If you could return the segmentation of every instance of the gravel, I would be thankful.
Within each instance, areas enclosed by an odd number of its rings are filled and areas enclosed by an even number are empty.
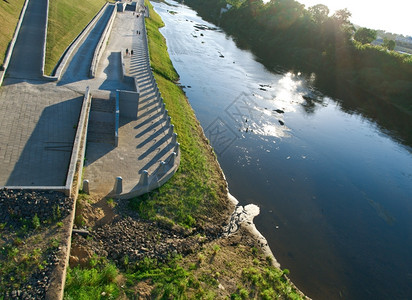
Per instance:
[[[75,235],[73,243],[78,246],[82,246],[89,249],[93,252],[100,256],[106,257],[115,262],[118,267],[123,267],[126,261],[130,263],[137,262],[146,257],[152,258],[162,262],[166,261],[170,255],[186,255],[192,253],[200,247],[207,241],[215,238],[217,233],[213,232],[198,234],[198,232],[192,232],[188,233],[183,230],[167,228],[156,222],[151,222],[134,218],[128,216],[123,218],[119,218],[110,224],[107,224],[89,233],[92,239]]]
[[[0,243],[5,246],[1,248],[0,257],[3,261],[8,259],[5,249],[13,244],[13,240],[18,236],[22,241],[22,245],[26,244],[25,240],[29,238],[32,234],[42,232],[49,226],[51,226],[64,219],[69,214],[73,204],[73,199],[66,197],[63,193],[52,191],[16,190],[0,189],[0,222],[2,226]],[[14,287],[11,278],[14,274],[3,274],[0,289],[0,298],[9,299],[45,299],[46,293],[50,283],[50,278],[55,266],[58,262],[58,254],[61,248],[57,246],[55,247],[48,247],[42,254],[42,267],[41,271],[38,267],[32,269],[30,274],[28,274],[24,282],[18,282],[18,287]],[[37,215],[39,221],[37,230],[33,230],[33,218]],[[49,236],[46,238],[51,240],[54,236]],[[38,245],[26,245],[33,248]],[[24,225],[26,230],[22,230]]]

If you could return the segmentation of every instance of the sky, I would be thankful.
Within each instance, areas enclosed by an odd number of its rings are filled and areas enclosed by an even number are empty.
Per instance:
[[[339,9],[347,8],[352,14],[351,22],[357,25],[374,29],[381,29],[389,32],[412,36],[412,0],[330,0],[296,0],[299,2],[306,5],[306,8],[318,4],[324,4],[328,6],[331,13]]]

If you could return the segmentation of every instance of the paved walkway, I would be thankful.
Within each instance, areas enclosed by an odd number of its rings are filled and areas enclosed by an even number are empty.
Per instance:
[[[66,88],[56,88],[55,83],[47,83],[37,84],[25,82],[13,84],[0,88],[0,186],[61,186],[65,184],[70,157],[83,95]]]
[[[61,186],[65,185],[76,130],[84,93],[87,85],[87,80],[83,74],[79,73],[76,79],[80,84],[73,86],[66,84],[41,81],[41,63],[42,59],[40,45],[43,47],[45,13],[46,9],[44,0],[30,0],[19,36],[17,40],[7,72],[8,76],[0,89],[0,186]],[[78,56],[67,68],[73,72],[77,65],[85,65],[89,67],[90,63],[85,62]],[[96,30],[101,32],[107,23],[107,17],[105,22],[99,22]],[[95,39],[96,35],[91,34],[86,39]],[[91,54],[91,58],[95,49],[86,48]],[[81,84],[80,79],[84,79],[85,83]],[[92,42],[86,42],[90,46]]]
[[[95,78],[91,79],[87,76],[95,46],[111,13],[110,8],[102,17],[72,58],[61,80],[57,83],[30,81],[26,78],[7,78],[6,85],[0,88],[0,185],[45,186],[59,186],[64,185],[79,114],[85,89],[89,85],[93,98],[89,133],[102,131],[104,125],[114,121],[114,111],[113,102],[116,89],[134,91],[134,86],[132,78],[136,76],[140,92],[138,117],[133,119],[120,118],[118,147],[115,147],[110,139],[88,139],[84,179],[89,179],[91,192],[105,196],[112,191],[116,176],[123,176],[123,192],[136,191],[143,170],[147,170],[150,175],[162,173],[157,171],[161,161],[169,161],[175,148],[172,136],[173,131],[161,101],[149,64],[144,28],[144,18],[129,10],[117,14],[105,52],[99,62]],[[124,59],[126,75],[131,77],[124,80],[121,67],[121,55]],[[165,165],[165,169],[170,170],[174,165]],[[28,79],[35,73],[28,72]],[[124,53],[127,47],[130,54]],[[15,59],[22,58],[13,54]],[[134,52],[131,56],[130,49]]]
[[[56,84],[59,86],[64,86],[73,90],[84,93],[86,87],[90,87],[91,91],[103,90],[113,92],[117,89],[129,90],[133,90],[133,86],[131,82],[122,82],[120,55],[122,39],[113,39],[117,34],[117,30],[121,31],[116,24],[120,22],[117,19],[112,29],[111,37],[103,55],[98,64],[95,78],[89,78],[89,71],[94,52],[101,35],[112,13],[114,5],[110,5],[107,10],[103,14],[101,19],[97,21],[94,27],[79,48],[74,54],[62,76],[61,80]],[[123,42],[127,44],[128,40]]]
[[[42,58],[45,35],[45,28],[47,13],[47,0],[30,0],[28,4],[26,12],[20,30],[7,71],[6,76],[10,78],[18,78],[22,80],[33,79],[42,80]],[[7,85],[8,80],[6,78],[4,85]]]
[[[107,49],[98,69],[97,76],[106,76],[104,70],[110,69],[110,57],[123,54],[126,74],[137,77],[140,94],[138,119],[120,118],[119,143],[117,147],[106,143],[100,143],[88,142],[87,146],[86,161],[84,179],[90,180],[90,192],[105,195],[109,194],[114,187],[115,178],[120,175],[123,179],[123,190],[125,194],[136,189],[143,170],[147,170],[152,175],[158,167],[161,161],[167,161],[174,149],[171,132],[166,123],[167,119],[161,109],[161,104],[155,96],[156,87],[151,78],[151,70],[148,60],[143,27],[144,17],[138,17],[131,11],[126,11],[117,15]],[[130,56],[130,50],[133,50],[134,54]],[[124,54],[127,47],[129,54]],[[141,32],[140,36],[137,31]]]
[[[114,9],[116,8],[115,5],[109,5],[105,10],[102,15],[81,45],[79,47],[76,52],[72,58],[63,75],[58,85],[66,85],[73,82],[80,82],[84,80],[89,80],[89,72],[95,49],[106,26],[106,25],[110,18]],[[85,88],[85,84],[83,84],[84,90]]]

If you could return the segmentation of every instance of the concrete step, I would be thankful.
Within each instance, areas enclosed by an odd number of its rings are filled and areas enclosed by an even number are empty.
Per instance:
[[[89,123],[88,132],[88,142],[115,144],[115,101],[112,99],[97,98],[93,98],[91,103],[91,107]]]
[[[114,144],[115,140],[114,131],[114,122],[103,122],[95,120],[90,119],[89,123],[88,132],[88,137],[87,135],[88,142]]]
[[[92,100],[91,107],[91,111],[108,112],[114,113],[113,112],[115,111],[115,100],[113,99],[104,99],[96,98],[98,99],[93,98]]]

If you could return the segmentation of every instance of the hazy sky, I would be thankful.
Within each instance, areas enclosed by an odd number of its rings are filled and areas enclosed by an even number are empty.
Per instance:
[[[323,4],[327,5],[332,13],[339,9],[347,8],[352,14],[351,22],[355,24],[373,29],[380,29],[395,33],[412,36],[412,0],[389,0],[385,1],[379,0],[296,0],[299,2],[306,5],[308,7],[318,4]]]

